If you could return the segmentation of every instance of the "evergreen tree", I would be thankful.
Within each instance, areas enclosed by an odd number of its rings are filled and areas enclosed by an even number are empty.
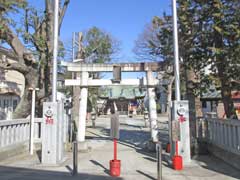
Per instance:
[[[183,60],[181,66],[182,76],[186,82],[186,88],[187,96],[192,98],[191,102],[193,102],[193,96],[197,97],[197,95],[207,89],[209,84],[214,83],[209,80],[213,79],[220,83],[221,93],[225,111],[228,118],[235,116],[235,112],[231,96],[231,92],[234,88],[232,81],[237,82],[239,81],[239,67],[240,61],[239,57],[240,51],[240,32],[239,28],[240,18],[240,3],[236,0],[231,1],[227,0],[211,0],[207,1],[191,0],[178,0],[178,14],[179,44],[180,56]],[[139,55],[142,53],[146,56],[152,57],[153,54],[160,57],[163,60],[169,60],[171,63],[172,48],[171,44],[174,42],[171,39],[172,34],[165,30],[167,29],[171,29],[171,23],[162,25],[162,23],[166,16],[164,13],[163,17],[154,17],[152,22],[160,22],[158,23],[152,23],[151,27],[154,29],[143,36],[137,41],[135,53]],[[206,74],[206,67],[210,67],[210,74]],[[165,42],[171,42],[167,46]],[[144,44],[144,48],[138,45]]]

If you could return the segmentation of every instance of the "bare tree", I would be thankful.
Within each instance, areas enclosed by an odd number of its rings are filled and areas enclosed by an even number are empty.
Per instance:
[[[34,8],[30,8],[24,0],[20,0],[10,1],[2,0],[1,4],[2,6],[0,10],[1,21],[0,22],[0,39],[5,41],[13,50],[17,57],[18,62],[11,64],[7,62],[1,62],[0,64],[1,68],[18,71],[24,75],[25,79],[25,85],[24,94],[15,112],[14,117],[25,117],[29,114],[30,108],[30,93],[28,89],[31,87],[39,87],[40,91],[37,97],[38,102],[40,105],[44,98],[48,97],[50,95],[51,87],[50,83],[51,81],[51,67],[53,47],[53,27],[54,23],[53,4],[53,0],[45,0],[45,7],[44,14],[41,15],[38,10]],[[20,8],[24,9],[25,13],[25,25],[21,34],[24,36],[20,37],[15,33],[16,29],[11,26],[10,21],[8,14],[12,9],[16,9],[15,13],[17,13]],[[59,19],[59,30],[60,30],[66,10],[70,1],[71,0],[66,0],[62,3],[60,0]],[[22,37],[28,42],[32,44],[36,51],[38,56],[36,57],[33,52],[26,48],[25,44],[21,40]]]

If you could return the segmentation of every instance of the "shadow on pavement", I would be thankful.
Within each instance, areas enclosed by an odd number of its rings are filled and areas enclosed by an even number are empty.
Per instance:
[[[73,169],[68,165],[65,166],[68,171],[72,174],[73,174]]]
[[[41,159],[42,154],[42,150],[37,150],[36,153],[39,161],[41,164],[41,160],[42,158]]]
[[[163,147],[164,149],[166,145],[169,141],[169,137],[168,132],[162,132],[162,131],[161,129],[158,133],[158,138],[160,142],[162,142]]]
[[[94,165],[99,166],[103,168],[105,173],[108,175],[110,175],[110,173],[109,169],[108,169],[100,163],[99,162],[94,160],[90,160],[90,163],[91,161]]]
[[[118,142],[119,144],[135,149],[137,153],[140,153],[146,156],[145,160],[146,159],[148,158],[148,160],[157,162],[156,161],[156,152],[149,151],[146,147],[146,145],[150,138],[150,133],[146,131],[140,130],[131,130],[133,129],[128,130],[124,129],[120,129],[120,138]],[[168,141],[168,134],[164,133],[159,135],[163,141],[162,140],[163,146],[163,152]],[[163,154],[163,161],[165,161],[164,165],[170,167],[169,161],[170,157],[166,154]],[[102,128],[101,133],[105,134],[103,135],[105,136],[109,136],[110,134],[110,130],[108,129]]]
[[[126,126],[136,128],[144,128],[144,125],[135,125],[124,123],[120,123],[121,126]]]
[[[130,147],[135,147],[142,148],[146,142],[150,139],[150,133],[146,131],[138,130],[130,130],[120,129],[120,133],[119,143],[126,143],[126,145],[130,145]],[[105,136],[110,136],[110,130],[108,129],[103,128],[101,131]]]
[[[87,136],[86,134],[85,138],[88,139],[103,140],[110,140],[112,139],[108,136],[103,136],[97,133],[91,131],[87,131],[91,134],[93,135],[89,135]],[[103,129],[102,127],[101,130]]]
[[[80,180],[109,180],[113,179],[118,180],[122,180],[124,179],[120,177],[118,178],[114,178],[109,176],[99,175],[89,174],[83,173],[79,173],[75,176],[71,176],[71,174],[66,172],[53,171],[47,170],[40,170],[36,169],[20,168],[14,167],[0,166],[0,179],[3,180],[10,180],[8,179],[15,180],[73,180],[77,179],[76,180],[82,179]]]
[[[171,168],[172,168],[172,164],[170,163],[169,162],[169,155],[167,158],[165,154],[161,155],[163,156],[163,162],[162,162],[164,166]],[[157,162],[156,158],[146,157],[147,156],[143,157],[144,159],[157,163]]]
[[[226,175],[230,177],[237,178],[235,179],[240,179],[240,171],[235,168],[227,164],[221,160],[215,157],[208,155],[204,156],[199,156],[194,159],[202,163],[199,163],[201,167],[218,173]]]
[[[154,180],[156,180],[156,178],[152,177],[152,176],[145,173],[139,170],[137,170],[135,171],[149,179]]]
[[[119,144],[135,149],[137,153],[140,153],[146,156],[143,158],[153,162],[156,162],[156,153],[154,152],[150,152],[146,149],[143,147],[150,138],[150,133],[146,131],[139,129],[123,129],[121,126],[120,133],[120,138],[118,142]],[[202,168],[221,174],[223,174],[233,178],[240,179],[240,173],[234,168],[226,164],[222,161],[213,157],[208,156],[204,157],[201,156],[196,158]],[[163,152],[168,141],[168,134],[166,130],[164,129],[159,129],[159,138],[160,140],[163,144]],[[170,162],[170,158],[168,154],[163,154],[164,167],[165,166],[172,168],[172,166]],[[104,136],[109,136],[110,130],[105,128],[101,128],[101,134],[104,134]],[[138,173],[140,173],[151,179],[147,174],[142,173],[138,171]]]
[[[146,157],[143,157],[143,158],[153,162],[157,162],[156,159],[156,152],[150,151],[146,148],[146,143],[149,141],[150,137],[150,133],[146,131],[138,130],[129,130],[121,129],[120,132],[120,138],[118,142],[119,144],[135,149],[137,153],[143,154]],[[162,154],[163,162],[163,164],[164,166],[172,168],[171,161],[169,155],[166,154]],[[109,129],[105,129],[103,128],[101,132],[105,135],[108,136],[110,132],[110,130]],[[168,139],[168,135],[164,134],[160,136],[163,138]],[[165,143],[166,145],[167,141],[166,141],[162,143]]]

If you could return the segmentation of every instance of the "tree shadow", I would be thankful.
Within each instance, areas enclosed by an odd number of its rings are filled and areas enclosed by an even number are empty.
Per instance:
[[[41,163],[42,155],[42,150],[40,149],[41,150],[37,150],[36,153],[37,156],[40,163]]]
[[[120,129],[120,137],[118,141],[119,144],[135,149],[136,152],[142,154],[146,156],[142,158],[144,158],[150,161],[155,161],[156,163],[156,152],[150,151],[148,150],[147,145],[148,142],[151,137],[149,132],[141,130],[132,130]],[[171,160],[169,155],[167,154],[162,153],[163,165],[167,167],[171,167]],[[159,132],[161,133],[159,135],[164,141],[162,142],[164,147],[166,145],[168,141],[168,134]],[[108,129],[103,128],[100,132],[104,134],[104,136],[109,136],[110,134],[110,130]]]
[[[198,156],[194,159],[201,163],[197,163],[203,168],[206,169],[222,174],[238,179],[240,179],[240,174],[239,170],[228,164],[227,164],[224,162],[222,160],[210,155],[201,155],[203,156]]]
[[[142,157],[145,159],[153,162],[157,162],[158,161],[154,158],[149,157],[145,156],[146,157]]]
[[[139,130],[130,130],[120,129],[120,136],[118,141],[120,144],[127,145],[131,147],[138,148],[143,148],[146,142],[148,142],[151,137],[150,138],[150,133],[145,131]],[[102,134],[104,134],[104,136],[110,136],[110,129],[103,128],[101,131]]]
[[[127,147],[135,149],[137,153],[141,153],[145,156],[143,158],[153,162],[156,162],[156,153],[151,152],[146,149],[145,147],[150,138],[150,132],[145,131],[134,125],[135,126],[130,126],[130,129],[122,129],[125,127],[121,127],[120,132],[120,137],[118,143]],[[226,164],[222,161],[213,157],[205,156],[200,156],[196,158],[196,159],[199,164],[202,168],[207,169],[214,172],[238,179],[240,179],[240,175],[239,171],[238,171],[232,167]],[[162,143],[163,150],[165,147],[169,140],[169,136],[168,131],[165,126],[161,128],[159,128],[159,139]],[[172,167],[172,163],[169,154],[163,153],[162,155],[163,161],[163,165],[167,167]],[[110,136],[110,130],[106,128],[104,128],[100,129],[100,135],[97,136],[101,136],[102,135],[106,137]],[[146,174],[139,171],[137,172],[140,173],[146,177],[150,179],[155,179]]]
[[[68,165],[65,166],[68,171],[73,175],[73,170],[74,172],[73,168],[72,168]]]
[[[100,163],[99,162],[94,160],[90,160],[90,163],[91,161],[94,165],[99,166],[104,169],[104,172],[108,175],[110,175],[110,173],[109,169],[108,169]]]
[[[144,128],[146,126],[142,125],[136,125],[124,123],[120,123],[121,126],[126,126],[136,128]]]
[[[47,179],[56,180],[80,180],[78,179],[85,180],[109,180],[113,179],[118,180],[123,180],[123,178],[119,177],[112,177],[108,176],[91,174],[83,173],[78,173],[77,175],[73,176],[72,177],[71,173],[65,172],[56,171],[44,170],[35,169],[25,168],[14,167],[0,166],[0,175],[1,173],[0,179],[3,180],[10,180],[8,179],[15,180],[49,180]]]
[[[137,170],[135,171],[149,179],[153,180],[157,180],[157,179],[148,174],[145,173],[139,170]]]

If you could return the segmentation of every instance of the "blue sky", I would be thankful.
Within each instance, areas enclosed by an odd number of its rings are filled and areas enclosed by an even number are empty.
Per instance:
[[[120,53],[121,61],[134,61],[134,54],[131,52],[134,46],[134,42],[143,30],[145,25],[150,22],[153,16],[158,15],[162,15],[163,11],[171,12],[170,6],[171,0],[71,0],[67,11],[64,20],[61,31],[61,39],[64,41],[71,40],[72,32],[76,32],[85,30],[93,26],[96,26],[110,33],[110,34],[121,42],[121,51]]]
[[[135,40],[136,40],[143,30],[145,25],[150,22],[153,16],[161,16],[164,11],[171,12],[171,0],[72,0],[69,5],[68,9],[65,16],[61,31],[61,38],[63,41],[67,41],[71,38],[72,32],[76,32],[85,30],[94,26],[98,27],[111,34],[115,38],[120,41],[121,45],[121,50],[119,54],[120,60],[118,61],[125,62],[135,62],[134,56],[135,56],[132,50],[135,44]],[[139,78],[145,75],[142,73],[123,73],[122,76],[123,79],[128,78]],[[111,78],[109,73],[105,78]]]
[[[134,42],[143,30],[145,25],[151,21],[152,17],[158,15],[162,15],[163,11],[170,12],[170,8],[171,0],[72,0],[69,5],[68,9],[66,13],[61,31],[61,37],[63,41],[65,41],[71,38],[72,32],[76,32],[85,30],[93,26],[96,26],[112,34],[112,36],[119,40],[121,43],[121,51],[120,53],[121,61],[134,61],[134,54],[131,52],[134,46]]]
[[[154,16],[162,16],[163,12],[171,13],[171,0],[70,0],[70,3],[66,12],[63,23],[61,29],[60,39],[64,42],[70,43],[72,36],[72,32],[84,31],[94,26],[95,26],[109,33],[116,39],[120,41],[120,46],[121,50],[118,56],[122,58],[117,61],[126,62],[134,62],[135,60],[133,50],[135,43],[138,37],[143,31],[146,24],[150,23]],[[29,4],[43,11],[44,9],[44,0],[28,0]],[[17,21],[21,17],[19,16],[13,15]]]
[[[152,16],[161,16],[164,11],[171,14],[171,0],[71,0],[64,18],[63,24],[62,24],[60,37],[63,42],[70,42],[72,37],[72,32],[77,32],[86,30],[94,26],[98,27],[111,34],[115,38],[120,41],[121,45],[120,46],[121,50],[118,55],[121,59],[117,60],[120,62],[135,62],[134,54],[132,50],[138,37],[143,31],[146,24],[151,22]],[[35,7],[43,7],[45,1],[29,0]],[[126,75],[134,78],[142,76],[142,73],[130,73],[126,74],[122,74],[124,79]]]

